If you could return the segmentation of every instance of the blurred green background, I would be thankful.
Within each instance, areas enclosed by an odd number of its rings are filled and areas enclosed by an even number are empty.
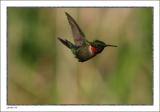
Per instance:
[[[152,60],[153,52],[153,28],[152,21],[153,9],[148,7],[149,8],[44,8],[40,7],[35,8],[27,7],[7,7],[8,39],[8,83],[8,104],[119,104],[123,105],[132,104],[145,104],[149,105],[153,104],[153,58]],[[96,39],[104,41],[105,43],[117,45],[119,46],[116,48],[107,48],[99,55],[86,62],[81,63],[76,60],[70,50],[63,45],[58,41],[57,37],[65,38],[73,42],[71,30],[64,12],[68,12],[77,22],[86,36],[88,40],[92,41]]]

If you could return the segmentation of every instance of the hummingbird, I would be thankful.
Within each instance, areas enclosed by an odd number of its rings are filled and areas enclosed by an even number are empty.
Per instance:
[[[71,28],[74,41],[75,44],[74,44],[69,41],[65,39],[63,39],[59,37],[58,38],[60,42],[64,44],[64,45],[70,49],[75,56],[75,58],[77,58],[79,62],[84,62],[92,58],[103,51],[105,47],[118,47],[115,45],[105,44],[104,42],[99,40],[95,40],[92,42],[91,42],[86,39],[84,34],[74,19],[66,12],[65,13],[66,15],[70,26]]]

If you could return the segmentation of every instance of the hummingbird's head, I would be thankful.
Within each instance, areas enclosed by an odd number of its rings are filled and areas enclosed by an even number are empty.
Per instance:
[[[118,47],[114,45],[105,44],[104,42],[97,40],[96,40],[92,42],[91,45],[92,47],[96,48],[96,53],[98,53],[102,52],[105,47]]]
[[[91,45],[92,47],[96,48],[97,52],[98,53],[102,52],[105,47],[107,47],[107,46],[104,42],[97,40],[96,40],[92,42]]]

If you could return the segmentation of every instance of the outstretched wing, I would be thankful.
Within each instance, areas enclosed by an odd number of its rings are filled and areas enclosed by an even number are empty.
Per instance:
[[[66,15],[69,23],[71,27],[74,40],[74,41],[76,45],[77,46],[81,46],[83,44],[85,37],[84,33],[83,33],[78,25],[74,19],[66,12],[65,13]]]

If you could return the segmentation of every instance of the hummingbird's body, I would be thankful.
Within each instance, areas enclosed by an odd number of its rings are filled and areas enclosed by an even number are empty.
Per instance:
[[[85,36],[81,30],[78,25],[72,17],[67,13],[66,13],[70,26],[71,26],[72,32],[74,39],[75,45],[68,41],[69,40],[64,40],[60,38],[58,38],[62,43],[70,49],[71,49],[72,52],[79,61],[79,62],[83,62],[86,61],[95,56],[101,52],[102,52],[105,47],[109,46],[114,47],[118,47],[114,45],[109,45],[104,43],[104,42],[98,40],[92,41],[94,42],[89,42],[89,41],[85,39]]]
[[[92,52],[88,49],[90,48],[89,45],[81,47],[79,49],[78,48],[75,54],[76,58],[79,59],[80,63],[81,62],[85,61],[93,57],[95,54],[91,53]]]

